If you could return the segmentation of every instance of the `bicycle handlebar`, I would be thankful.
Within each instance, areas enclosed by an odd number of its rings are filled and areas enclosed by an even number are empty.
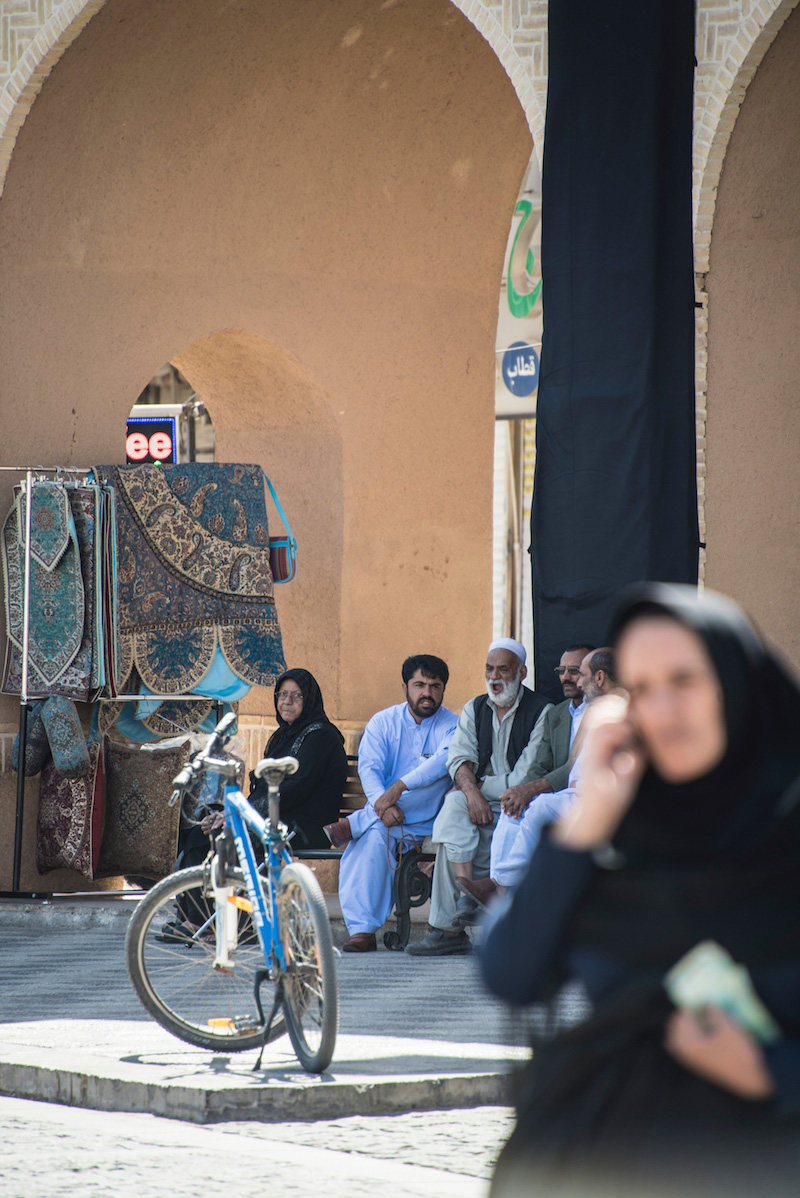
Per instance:
[[[211,758],[220,753],[232,733],[232,729],[236,722],[236,713],[232,711],[226,714],[218,724],[210,737],[205,750],[198,753],[187,763],[173,780],[173,791],[168,805],[173,807],[183,794],[200,775],[206,758]]]

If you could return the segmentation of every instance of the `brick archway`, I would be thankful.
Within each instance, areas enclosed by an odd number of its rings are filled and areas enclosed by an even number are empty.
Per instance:
[[[18,133],[41,88],[54,66],[96,13],[104,7],[106,0],[43,0],[14,0],[13,11],[2,14],[4,6],[0,0],[0,13],[4,21],[4,34],[0,51],[0,196]],[[494,3],[489,0],[452,0],[453,4],[466,16],[493,49],[512,82],[526,116],[540,163],[543,147],[546,88],[546,22],[547,0],[529,0],[525,13],[513,21],[511,0]],[[43,6],[48,15],[40,24],[39,14]]]
[[[696,415],[700,541],[706,541],[705,505],[706,473],[708,299],[705,289],[718,186],[729,141],[747,88],[780,29],[799,0],[743,0],[743,12],[725,24],[719,23],[720,11],[714,0],[699,0],[697,15],[697,62],[695,98],[693,208],[694,220],[695,269],[697,278],[696,339]],[[705,550],[701,548],[701,579],[705,573]]]

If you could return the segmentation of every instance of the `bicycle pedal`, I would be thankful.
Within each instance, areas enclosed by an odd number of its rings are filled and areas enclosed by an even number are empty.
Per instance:
[[[240,1017],[212,1017],[207,1020],[207,1026],[218,1029],[222,1029],[237,1033],[251,1033],[255,1034],[261,1031],[261,1025],[254,1019],[250,1016],[242,1016]]]

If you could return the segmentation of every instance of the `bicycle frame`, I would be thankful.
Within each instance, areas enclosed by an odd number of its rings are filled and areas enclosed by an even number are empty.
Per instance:
[[[292,860],[289,831],[280,820],[279,791],[282,780],[299,769],[295,757],[262,760],[255,766],[255,777],[266,779],[269,801],[268,818],[264,819],[243,794],[244,761],[223,751],[234,718],[230,714],[220,722],[205,752],[196,754],[174,779],[172,805],[192,790],[205,771],[224,779],[223,828],[203,864],[192,866],[158,882],[133,912],[126,939],[126,961],[132,984],[146,1011],[169,1032],[198,1047],[239,1051],[260,1045],[257,1070],[266,1045],[287,1031],[300,1065],[310,1073],[323,1073],[333,1057],[338,1021],[338,996],[334,951],[325,899],[311,870]],[[267,980],[275,986],[270,1007],[265,1012],[261,989]],[[259,865],[256,838],[264,845],[264,863]],[[248,917],[241,929],[241,911]],[[193,915],[184,915],[187,903]]]
[[[253,920],[268,970],[286,970],[286,962],[282,944],[275,933],[278,926],[277,897],[274,878],[283,866],[290,863],[291,855],[276,822],[264,820],[245,797],[238,785],[225,785],[225,828],[231,831],[245,882]],[[238,906],[233,900],[233,887],[218,886],[216,870],[212,868],[212,883],[216,899],[217,953],[214,963],[214,969],[232,969],[229,953],[238,940]],[[251,829],[265,846],[266,888],[261,883],[262,878],[246,828]],[[277,814],[277,809],[273,814],[271,798],[270,815]],[[268,893],[269,909],[266,899]]]

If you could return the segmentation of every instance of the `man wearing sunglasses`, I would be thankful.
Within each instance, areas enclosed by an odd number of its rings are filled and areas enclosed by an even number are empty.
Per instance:
[[[515,819],[521,817],[531,800],[539,794],[560,791],[566,787],[569,771],[568,763],[569,752],[585,709],[584,696],[579,684],[581,664],[587,653],[594,652],[596,646],[579,644],[565,650],[555,671],[560,679],[565,700],[545,713],[542,736],[535,758],[529,767],[525,781],[508,788],[500,798],[501,811]]]

